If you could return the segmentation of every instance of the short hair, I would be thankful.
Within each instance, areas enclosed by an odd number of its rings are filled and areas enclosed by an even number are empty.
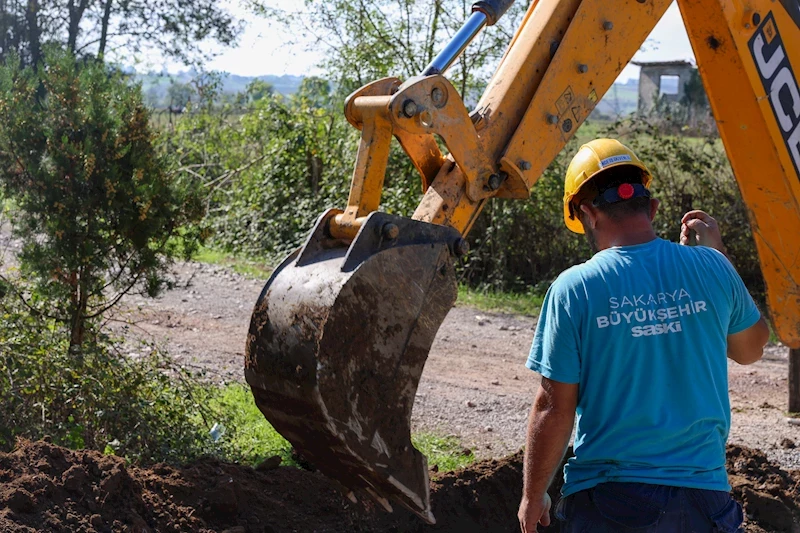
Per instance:
[[[644,171],[638,167],[631,165],[620,165],[600,171],[582,187],[573,199],[574,207],[579,217],[583,216],[579,206],[586,201],[591,202],[606,190],[624,183],[637,184],[643,184],[644,178]],[[650,210],[650,197],[637,197],[614,203],[596,205],[597,209],[613,220],[619,220],[642,213],[649,214]]]

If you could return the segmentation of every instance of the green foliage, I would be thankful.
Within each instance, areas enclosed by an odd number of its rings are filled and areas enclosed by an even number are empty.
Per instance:
[[[543,300],[542,294],[528,293],[501,292],[486,290],[478,290],[462,284],[459,288],[457,305],[469,306],[481,310],[508,313],[531,316],[538,316]]]
[[[96,59],[113,57],[129,64],[144,49],[157,50],[166,56],[186,62],[209,56],[199,45],[203,40],[213,40],[224,45],[234,43],[242,28],[240,23],[217,0],[194,0],[190,2],[171,0],[162,1],[130,0],[119,1],[105,0],[27,0],[1,3],[0,14],[0,63],[12,55],[18,55],[26,65],[37,66],[42,58],[42,51],[48,43],[60,46],[81,57]]]
[[[495,200],[489,203],[470,234],[471,250],[463,264],[462,281],[471,286],[494,291],[532,292],[536,294],[543,294],[550,282],[563,270],[590,257],[590,249],[584,240],[567,230],[563,221],[563,181],[567,166],[577,148],[577,142],[571,141],[545,171],[531,191],[531,197],[527,200]]]
[[[39,70],[23,69],[13,59],[0,69],[0,182],[3,192],[18,207],[13,230],[24,242],[19,258],[23,271],[36,281],[34,297],[51,300],[50,316],[70,325],[70,347],[82,345],[87,321],[99,317],[131,289],[154,295],[161,289],[169,262],[179,251],[189,258],[201,240],[199,229],[191,225],[203,216],[203,204],[191,180],[168,174],[166,161],[155,152],[156,138],[149,126],[149,114],[142,104],[140,90],[96,62],[79,64],[68,54],[51,49],[46,58],[46,67]]]
[[[266,96],[274,94],[274,87],[269,83],[259,79],[255,79],[247,85],[245,92],[248,98],[248,101],[253,102],[260,100]]]
[[[170,108],[177,109],[185,108],[193,98],[194,91],[191,85],[173,82],[167,89],[167,95]]]
[[[93,342],[86,343],[81,358],[72,357],[67,350],[67,335],[62,325],[22,306],[13,294],[24,292],[21,287],[9,291],[0,303],[0,398],[0,450],[10,450],[18,436],[34,440],[48,435],[55,443],[72,448],[90,448],[124,456],[134,461],[147,462],[193,458],[212,449],[206,426],[197,422],[207,413],[204,390],[196,385],[194,377],[177,367],[168,356],[151,347],[143,346],[144,355],[134,358],[117,353],[112,342],[102,335],[92,336]]]
[[[291,100],[272,93],[251,101],[240,115],[232,105],[218,105],[200,103],[178,122],[165,149],[178,156],[178,171],[200,177],[209,192],[209,224],[214,230],[212,243],[217,247],[239,256],[266,258],[270,262],[280,259],[301,244],[318,216],[328,208],[346,204],[359,134],[344,118],[326,82],[316,78],[307,78],[296,95]],[[382,209],[388,212],[410,215],[420,196],[419,177],[397,144],[392,151],[385,184]]]
[[[656,223],[660,236],[676,241],[681,215],[691,207],[706,207],[722,223],[724,236],[738,268],[756,296],[763,299],[763,286],[744,207],[719,140],[674,135],[675,125],[640,119],[583,127],[546,170],[532,190],[529,200],[494,200],[488,203],[469,235],[471,250],[459,265],[460,282],[474,291],[462,290],[461,297],[483,307],[495,305],[496,298],[475,296],[479,294],[521,293],[541,295],[561,271],[590,257],[591,252],[584,238],[569,231],[563,224],[563,179],[568,164],[581,142],[599,136],[622,137],[653,167],[656,193],[663,203]],[[199,143],[186,154],[203,154],[219,164],[204,167],[212,184],[226,182],[215,190],[209,222],[216,230],[212,244],[237,256],[261,257],[270,265],[302,243],[318,215],[332,207],[345,206],[358,133],[320,97],[326,93],[324,84],[310,98],[305,90],[292,100],[273,95],[254,102],[240,118],[199,113],[178,124],[178,132],[196,131]],[[381,210],[409,216],[420,197],[416,172],[400,149],[392,151]],[[536,301],[532,305],[509,303],[496,306],[536,313]],[[177,151],[183,154],[186,146],[179,138]],[[238,166],[244,170],[230,174]]]
[[[474,462],[475,457],[471,450],[466,449],[461,446],[457,438],[451,436],[445,437],[430,433],[422,433],[412,435],[412,442],[414,446],[427,457],[428,464],[430,468],[436,467],[440,473],[454,470],[465,467]]]
[[[211,391],[208,408],[219,414],[219,418],[226,429],[219,441],[220,451],[227,459],[255,466],[265,459],[276,455],[281,457],[283,465],[298,465],[292,454],[292,447],[269,423],[255,404],[250,388],[239,384],[233,384]]]
[[[343,96],[374,80],[389,76],[395,76],[403,79],[420,74],[470,16],[472,3],[458,0],[305,0],[305,11],[301,16],[263,7],[265,14],[283,23],[289,31],[313,39],[315,50],[324,49],[322,66],[328,76],[336,85],[338,93]],[[526,4],[518,1],[499,23],[483,32],[464,53],[462,57],[451,69],[449,73],[456,88],[469,99],[473,99],[486,83],[492,71],[491,66],[500,59],[525,10]],[[255,1],[263,6],[266,2]]]

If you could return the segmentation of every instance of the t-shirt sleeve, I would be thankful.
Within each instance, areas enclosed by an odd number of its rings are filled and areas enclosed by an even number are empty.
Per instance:
[[[580,383],[580,356],[578,326],[580,322],[579,311],[574,294],[560,277],[547,291],[537,325],[530,353],[526,365],[530,369],[549,379],[564,383]]]
[[[740,332],[754,325],[759,319],[762,316],[753,299],[740,276],[731,263],[723,255],[720,260],[725,264],[731,283],[732,289],[732,304],[731,315],[727,334],[730,335]]]

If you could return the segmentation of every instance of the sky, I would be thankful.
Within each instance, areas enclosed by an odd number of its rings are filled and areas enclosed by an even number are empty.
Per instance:
[[[307,50],[308,42],[286,44],[296,36],[290,35],[276,22],[250,14],[234,0],[227,0],[226,3],[236,16],[246,21],[246,28],[237,47],[227,49],[206,64],[207,68],[245,76],[274,75],[308,75],[321,73],[313,66],[321,59],[318,52]],[[637,61],[694,60],[694,57],[676,3],[673,2],[640,51],[633,58]],[[261,0],[265,5],[293,12],[303,5],[296,0]],[[629,64],[623,71],[618,82],[638,77],[639,68]],[[168,70],[175,70],[174,66],[168,65]]]

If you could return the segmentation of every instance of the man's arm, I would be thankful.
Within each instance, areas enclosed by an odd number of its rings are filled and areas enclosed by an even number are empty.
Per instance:
[[[747,329],[727,336],[727,357],[743,365],[751,364],[761,359],[764,347],[769,340],[769,329],[762,315],[757,322]],[[727,257],[726,249],[722,241],[720,231],[716,220],[705,212],[698,210],[687,212],[683,217],[680,240],[681,244],[688,244],[690,230],[697,233],[698,244],[714,248]]]
[[[763,354],[763,349],[769,339],[769,329],[763,316],[754,325],[742,331],[727,336],[727,357],[740,364],[745,365],[751,364],[760,360]]]
[[[565,384],[542,377],[541,385],[530,412],[524,463],[524,481],[523,494],[518,515],[523,533],[535,533],[537,521],[546,527],[551,523],[549,514],[551,503],[547,490],[567,448],[573,428],[578,395],[578,384]]]

